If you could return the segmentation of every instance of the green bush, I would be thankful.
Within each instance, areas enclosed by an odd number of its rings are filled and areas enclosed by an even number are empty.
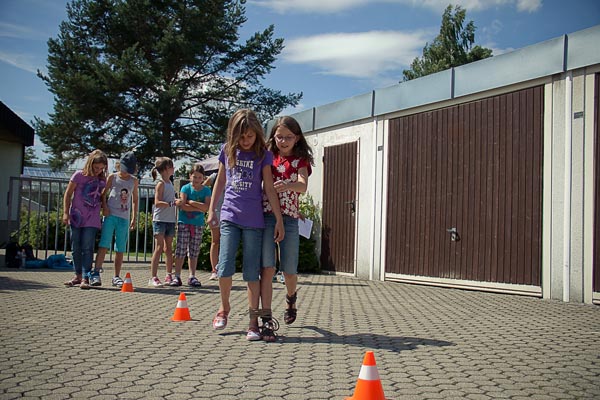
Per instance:
[[[12,235],[17,237],[18,243],[22,244],[29,243],[36,249],[45,249],[47,244],[48,250],[55,250],[59,251],[64,249],[65,241],[65,225],[61,222],[62,213],[58,215],[58,221],[56,211],[51,212],[33,213],[22,212],[20,216],[20,229]]]
[[[319,260],[316,253],[316,241],[314,238],[321,223],[320,213],[320,209],[310,194],[304,194],[300,196],[299,208],[301,215],[313,221],[313,225],[310,239],[300,237],[299,260],[298,269],[299,273],[320,273],[320,267]]]

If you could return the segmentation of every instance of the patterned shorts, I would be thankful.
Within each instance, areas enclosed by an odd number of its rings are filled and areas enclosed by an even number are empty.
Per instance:
[[[175,257],[179,258],[183,258],[187,255],[191,258],[197,258],[199,254],[204,226],[191,225],[179,223],[177,229],[177,237],[176,242]]]

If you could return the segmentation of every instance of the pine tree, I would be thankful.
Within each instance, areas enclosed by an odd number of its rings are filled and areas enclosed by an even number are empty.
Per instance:
[[[48,122],[35,118],[36,132],[51,151],[50,164],[56,167],[62,166],[98,148],[115,157],[129,150],[135,150],[141,169],[148,169],[156,156],[200,158],[216,149],[223,140],[229,116],[238,108],[253,108],[265,122],[287,107],[296,105],[303,94],[285,94],[263,86],[260,81],[272,70],[274,61],[283,48],[283,39],[274,38],[274,25],[242,41],[237,30],[246,22],[244,0],[73,0],[67,7],[67,20],[61,23],[58,37],[48,40],[48,75],[39,74],[55,97],[54,109]]]

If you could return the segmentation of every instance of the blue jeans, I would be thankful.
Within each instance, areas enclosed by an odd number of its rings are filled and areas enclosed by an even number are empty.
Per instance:
[[[288,274],[297,274],[298,269],[299,251],[299,232],[298,219],[285,215],[284,214],[283,219],[285,235],[283,241],[279,242],[280,258],[280,264],[279,269]],[[276,220],[272,213],[265,213],[265,225],[262,248],[262,267],[274,267],[276,264],[275,252],[276,246],[273,239]]]
[[[228,221],[221,221],[220,228],[221,237],[220,242],[219,261],[216,269],[219,277],[230,277],[234,275],[236,267],[236,254],[241,238],[243,246],[243,259],[242,268],[244,281],[258,281],[260,273],[261,255],[263,229],[246,227],[238,225]]]
[[[78,228],[71,226],[71,232],[72,254],[74,267],[76,275],[82,274],[84,278],[87,273],[91,270],[93,259],[95,240],[98,229],[93,227],[80,227]]]

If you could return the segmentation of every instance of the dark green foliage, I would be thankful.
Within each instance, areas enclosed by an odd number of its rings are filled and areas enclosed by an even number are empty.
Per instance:
[[[316,241],[314,237],[320,226],[321,220],[321,211],[317,204],[315,204],[314,199],[308,194],[303,194],[300,198],[300,202],[299,206],[301,214],[305,217],[313,221],[313,227],[310,240],[300,236],[300,243],[299,262],[298,269],[299,273],[316,273],[320,272],[320,268],[319,259],[316,253]]]
[[[35,128],[42,140],[51,150],[51,166],[63,166],[97,148],[116,158],[126,150],[135,150],[141,172],[148,169],[156,156],[201,158],[206,154],[214,152],[223,141],[228,119],[235,109],[246,107],[254,109],[262,120],[270,119],[288,106],[296,106],[302,94],[286,94],[264,87],[261,81],[272,69],[277,55],[283,50],[283,39],[275,38],[273,25],[243,40],[237,31],[246,22],[244,0],[73,0],[67,7],[67,20],[61,23],[59,36],[48,41],[48,75],[37,72],[55,96],[54,110],[48,123],[36,117]]]
[[[27,243],[31,244],[35,249],[44,249],[62,251],[65,247],[65,225],[61,222],[62,213],[51,212],[41,213],[29,213],[29,217],[27,212],[22,212],[20,216],[20,227],[17,238],[18,242],[22,244]]]
[[[475,39],[475,26],[472,20],[464,27],[464,23],[466,15],[466,10],[459,6],[455,6],[453,11],[452,5],[448,5],[443,14],[442,21],[439,34],[430,45],[429,43],[424,47],[422,57],[415,58],[411,64],[411,69],[403,71],[403,81],[407,81],[479,60],[487,58],[492,56],[492,50],[478,46],[473,46]]]
[[[315,239],[307,239],[301,236],[300,241],[299,254],[298,273],[320,273],[320,267],[319,260],[315,251],[316,243]]]

